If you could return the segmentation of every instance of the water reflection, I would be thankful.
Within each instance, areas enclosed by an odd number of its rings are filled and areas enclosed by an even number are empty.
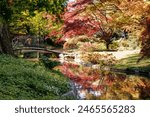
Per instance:
[[[93,69],[92,67],[87,67],[70,63],[64,63],[61,68],[62,73],[70,78],[72,82],[71,84],[72,88],[76,95],[77,99],[122,99],[150,99],[150,80],[147,78],[119,73],[112,72],[107,70]]]

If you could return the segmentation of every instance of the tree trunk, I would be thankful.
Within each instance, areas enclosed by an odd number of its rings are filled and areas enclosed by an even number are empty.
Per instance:
[[[110,43],[106,43],[106,49],[109,50],[109,47]]]
[[[9,30],[8,25],[4,20],[0,25],[0,48],[1,46],[0,50],[1,48],[1,53],[3,53],[13,55],[13,50],[11,42],[10,34]]]

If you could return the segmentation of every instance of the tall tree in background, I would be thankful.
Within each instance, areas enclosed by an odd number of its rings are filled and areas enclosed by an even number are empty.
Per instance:
[[[59,19],[59,14],[63,11],[67,0],[1,0],[0,3],[0,46],[2,53],[11,54],[13,54],[13,51],[11,43],[11,33],[9,28],[10,24],[10,22],[14,22],[11,20],[16,20],[14,21],[20,20],[19,18],[21,17],[22,13],[28,11],[30,16],[34,16],[34,12],[36,11],[39,12],[46,11],[52,14],[55,14]]]

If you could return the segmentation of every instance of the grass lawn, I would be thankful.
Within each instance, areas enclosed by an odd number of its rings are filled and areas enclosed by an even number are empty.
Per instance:
[[[115,64],[114,68],[121,69],[128,69],[126,68],[131,69],[137,69],[141,71],[145,71],[150,72],[150,58],[146,58],[141,60],[141,61],[137,63],[137,61],[140,57],[140,56],[136,54],[137,55],[133,55],[127,58],[122,59],[118,61],[116,65]]]
[[[0,55],[0,99],[10,99],[14,100],[27,99],[33,100],[31,99],[49,99],[47,100],[54,99],[62,99],[61,95],[69,91],[70,90],[69,86],[68,79],[61,74],[60,72],[48,69],[38,63],[29,62],[29,61],[12,57],[7,55]]]

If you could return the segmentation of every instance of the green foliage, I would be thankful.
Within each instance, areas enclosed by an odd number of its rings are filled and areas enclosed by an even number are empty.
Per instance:
[[[106,50],[107,48],[106,49],[106,44],[103,42],[99,42],[101,43],[95,44],[95,50]]]
[[[2,18],[6,20],[11,18],[12,11],[8,4],[7,0],[1,0],[0,3],[0,18]]]
[[[36,36],[39,32],[41,33],[40,35],[48,34],[49,30],[48,31],[48,26],[46,29],[46,25],[51,22],[45,19],[47,18],[44,19],[43,14],[45,13],[49,13],[49,15],[55,15],[56,20],[59,21],[60,19],[60,14],[64,11],[65,3],[66,5],[66,0],[58,0],[60,1],[52,0],[23,0],[25,1],[19,0],[3,0],[1,1],[0,2],[0,21],[7,21],[7,23],[10,23],[11,31],[18,33],[24,34],[28,33],[32,34],[36,34]],[[51,18],[50,20],[52,20]]]
[[[46,19],[47,19],[51,16],[52,16],[51,20],[53,20],[52,18],[54,17],[54,22],[60,22],[61,20],[61,13],[63,12],[66,5],[67,0],[1,0],[0,3],[0,25],[3,25],[1,26],[0,26],[1,38],[2,41],[0,45],[2,45],[2,52],[5,53],[13,54],[13,49],[11,46],[11,40],[13,37],[14,36],[30,34],[31,35],[32,34],[37,36],[41,38],[46,36],[47,35],[49,31],[47,27],[51,27],[51,24],[48,26],[48,22]],[[41,15],[43,15],[43,13],[47,13],[49,15],[45,15],[45,18]]]
[[[47,35],[49,32],[50,31],[48,27],[48,18],[47,20],[44,16],[44,12],[39,12],[35,11],[34,14],[36,15],[32,16],[29,16],[29,12],[28,11],[22,12],[20,17],[19,15],[18,18],[22,18],[22,20],[15,20],[15,17],[13,17],[13,19],[10,25],[12,28],[11,27],[12,32],[14,32],[16,34],[27,34],[41,36]],[[17,30],[18,29],[20,30]]]
[[[109,45],[109,49],[113,50],[117,50],[119,46],[119,43],[115,41],[114,41]]]
[[[36,63],[29,62],[25,60],[13,58],[13,57],[5,55],[0,55],[0,99],[61,99],[61,95],[62,95],[67,92],[68,92],[69,88],[68,81],[60,72],[56,71],[49,70],[45,69],[45,67]]]
[[[30,15],[34,15],[34,11],[36,10],[41,11],[46,11],[52,14],[59,14],[63,11],[67,0],[12,0],[14,1],[10,0],[3,0],[1,1],[0,2],[1,8],[0,12],[1,10],[0,14],[7,19],[11,18],[10,16],[13,14],[18,14],[22,12],[23,11],[24,11],[28,10],[30,14]]]
[[[7,18],[9,17],[5,18],[8,19],[10,23],[11,31],[12,32],[16,34],[30,34],[39,35],[41,36],[46,35],[50,32],[49,28],[50,28],[49,26],[54,24],[54,23],[51,18],[47,18],[47,15],[51,16],[55,15],[55,21],[58,20],[56,21],[60,20],[60,16],[58,16],[62,13],[65,6],[65,2],[66,0],[57,1],[53,0],[43,0],[45,1],[37,0],[27,0],[23,1],[19,0],[20,1],[13,1],[13,3],[7,8],[10,8],[11,12],[11,17]],[[4,14],[6,14],[7,10],[3,9]],[[4,3],[2,3],[6,5],[8,4]]]
[[[49,58],[45,56],[42,56],[41,61],[41,62],[46,68],[51,69],[59,65],[60,65],[60,63],[56,61],[49,60]]]

